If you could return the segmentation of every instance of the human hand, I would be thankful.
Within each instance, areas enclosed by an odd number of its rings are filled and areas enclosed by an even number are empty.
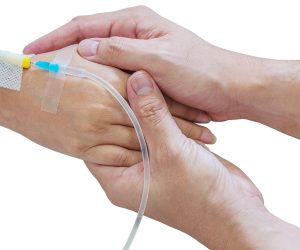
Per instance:
[[[170,114],[164,101],[163,97],[155,83],[146,72],[138,72],[129,78],[127,85],[127,91],[130,104],[136,114],[141,125],[146,139],[150,154],[151,182],[149,200],[146,215],[180,230],[194,237],[211,249],[294,249],[296,240],[295,231],[299,237],[299,231],[271,215],[264,206],[261,194],[250,179],[238,168],[220,157],[213,154],[194,141],[183,135]],[[103,187],[110,201],[115,205],[137,211],[143,186],[143,167],[142,162],[128,168],[117,168],[110,166],[99,165],[86,162],[87,166]]]
[[[0,89],[0,125],[5,126],[48,148],[79,158],[100,164],[106,164],[118,166],[128,166],[141,161],[138,142],[132,125],[126,114],[108,92],[86,79],[67,77],[61,98],[57,115],[41,111],[41,103],[49,73],[32,68],[24,73],[21,92],[4,89]],[[183,132],[192,138],[207,143],[214,143],[214,137],[208,129],[182,119],[192,120],[193,116],[198,115],[197,110],[186,112],[188,108],[169,99],[169,104],[177,121]],[[84,59],[75,53],[72,60],[71,66],[80,67],[98,75],[112,83],[115,88],[126,98],[126,83],[128,75],[121,71],[113,68],[92,63]],[[35,56],[33,60],[51,61],[55,56],[57,52],[52,52]]]
[[[128,70],[135,71],[143,69],[150,73],[164,93],[179,102],[191,107],[206,111],[212,119],[217,121],[247,117],[245,109],[244,97],[250,93],[246,91],[247,83],[257,79],[258,72],[264,71],[260,60],[218,48],[206,42],[191,32],[165,19],[146,7],[135,7],[114,12],[78,17],[55,31],[37,40],[25,48],[25,53],[38,53],[60,48],[82,40],[79,47],[79,53],[88,60]],[[100,38],[91,40],[83,40],[87,38]]]

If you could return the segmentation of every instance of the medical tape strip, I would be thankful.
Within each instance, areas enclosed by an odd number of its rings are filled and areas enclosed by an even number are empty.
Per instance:
[[[66,78],[65,74],[59,73],[55,73],[49,72],[49,78],[46,84],[46,85],[43,98],[41,104],[41,109],[42,111],[51,113],[56,114],[58,110],[60,100],[64,87],[64,85]],[[69,65],[71,61],[76,50],[76,46],[71,46],[66,48],[62,51],[58,51],[53,63],[57,63],[61,65],[65,65],[65,66]]]

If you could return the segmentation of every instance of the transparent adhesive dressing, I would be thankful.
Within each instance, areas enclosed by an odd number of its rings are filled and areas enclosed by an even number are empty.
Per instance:
[[[145,211],[147,204],[150,186],[150,166],[148,150],[144,136],[140,125],[134,113],[126,101],[114,87],[108,82],[98,76],[83,69],[51,63],[49,62],[40,61],[33,63],[36,67],[43,69],[50,72],[83,78],[86,78],[91,80],[108,91],[119,103],[125,111],[129,117],[133,125],[137,135],[139,142],[143,159],[144,169],[144,182],[142,195],[140,205],[136,219],[132,229],[126,242],[123,248],[123,250],[129,249],[132,243],[137,231],[140,224]]]

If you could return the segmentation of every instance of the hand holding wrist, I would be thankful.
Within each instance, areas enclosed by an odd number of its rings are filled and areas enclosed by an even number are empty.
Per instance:
[[[93,37],[101,37],[97,39],[82,41],[79,47],[79,53],[88,60],[133,71],[145,70],[152,75],[163,92],[175,100],[188,106],[205,111],[215,121],[244,118],[257,121],[294,136],[300,138],[300,115],[296,107],[299,107],[299,78],[299,62],[269,60],[248,56],[218,48],[206,42],[191,32],[163,18],[148,8],[144,7],[135,7],[117,12],[92,15],[77,18],[48,35],[41,38],[26,47],[26,53],[37,53],[55,50],[74,43],[81,39],[87,39]],[[208,120],[196,116],[194,122],[203,122]],[[80,31],[81,27],[85,27],[84,38]],[[77,33],[74,27],[78,27]],[[109,33],[112,37],[106,37]]]
[[[160,92],[158,88],[148,74],[142,72],[133,74],[127,84],[129,101],[140,122],[149,148],[151,169],[151,186],[148,206],[146,210],[146,215],[182,231],[190,235],[211,248],[215,248],[228,243],[228,239],[241,231],[244,221],[240,218],[243,211],[251,211],[262,206],[263,202],[259,191],[242,171],[230,163],[214,155],[206,150],[200,145],[182,135],[170,115]],[[103,167],[87,162],[88,167],[102,185],[113,204],[134,210],[138,208],[140,194],[142,186],[143,170],[142,164],[138,164],[125,169],[110,167]],[[138,91],[137,86],[146,86],[153,85],[153,90],[145,89]]]

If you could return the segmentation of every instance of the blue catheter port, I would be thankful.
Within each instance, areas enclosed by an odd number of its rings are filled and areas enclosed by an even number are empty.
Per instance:
[[[55,73],[58,73],[60,70],[59,64],[47,62],[45,61],[38,61],[34,63],[35,66],[44,70]]]

